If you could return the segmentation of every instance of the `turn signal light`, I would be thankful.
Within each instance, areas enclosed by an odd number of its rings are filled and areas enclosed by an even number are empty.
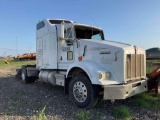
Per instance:
[[[79,56],[78,59],[80,61],[82,61],[82,56]]]

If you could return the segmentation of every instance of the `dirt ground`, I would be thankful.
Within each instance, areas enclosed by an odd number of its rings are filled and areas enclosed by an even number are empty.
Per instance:
[[[48,85],[50,84],[45,84],[38,81],[34,83],[30,84],[26,84],[20,79],[15,78],[16,70],[12,68],[7,67],[9,68],[0,68],[0,120],[8,119],[9,120],[31,120],[40,119],[40,115],[41,111],[45,108],[44,114],[48,120],[64,120],[73,119],[71,120],[77,119],[81,120],[81,117],[77,115],[84,109],[77,108],[75,105],[74,106],[69,96],[65,96],[63,91],[63,87]],[[116,108],[120,106],[127,106],[131,112],[132,114],[132,119],[137,120],[156,120],[160,119],[160,109],[146,109],[135,106],[131,103],[131,99],[128,99],[124,100],[117,100],[114,104],[109,101],[101,101],[97,106],[90,110],[89,109],[89,114],[90,116],[88,120],[90,119],[99,120],[115,120],[119,119],[117,118],[112,115],[112,111]]]
[[[8,75],[8,77],[16,74],[16,70],[12,68],[8,67],[9,68],[0,68],[0,77],[7,77]]]

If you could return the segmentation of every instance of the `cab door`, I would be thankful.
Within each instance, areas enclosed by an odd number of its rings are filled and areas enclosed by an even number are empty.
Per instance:
[[[74,62],[74,41],[68,38],[73,38],[73,27],[71,27],[65,26],[64,33],[64,37],[68,39],[69,40],[59,40],[58,45],[59,48],[58,55],[59,53],[58,57],[59,55],[58,59],[59,63],[58,65],[60,69],[66,69],[68,68],[70,64]]]

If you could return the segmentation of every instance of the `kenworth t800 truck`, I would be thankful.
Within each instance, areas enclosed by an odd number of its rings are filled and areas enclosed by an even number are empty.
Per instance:
[[[52,84],[57,85],[64,86],[64,90],[65,94],[69,94],[74,104],[79,107],[89,109],[96,105],[98,99],[109,100],[124,99],[146,91],[147,91],[146,70],[146,56],[144,50],[135,46],[128,44],[105,40],[103,30],[100,28],[88,25],[80,24],[69,20],[57,19],[45,19],[37,24],[36,31],[36,65],[29,65],[23,66],[19,73],[21,73],[22,80],[26,83],[35,81],[36,78],[43,82]]]

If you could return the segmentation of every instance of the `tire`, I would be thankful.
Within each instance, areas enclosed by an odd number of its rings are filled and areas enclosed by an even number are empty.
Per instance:
[[[98,100],[98,89],[96,89],[96,86],[92,85],[89,79],[85,74],[81,73],[78,74],[73,77],[72,78],[69,84],[69,95],[72,101],[76,106],[80,108],[84,108],[89,109],[93,107],[97,104]]]
[[[31,77],[31,83],[35,82],[37,77]]]
[[[27,72],[27,70],[25,66],[23,66],[22,69],[21,73],[21,77],[23,82],[26,83],[32,82],[32,79],[28,77]]]

